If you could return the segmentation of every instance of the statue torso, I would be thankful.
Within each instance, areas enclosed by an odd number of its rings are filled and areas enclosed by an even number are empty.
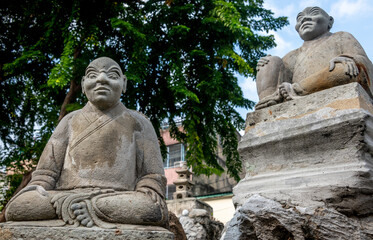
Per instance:
[[[135,186],[137,178],[137,152],[136,131],[140,131],[140,125],[123,105],[119,104],[106,115],[89,105],[88,103],[80,112],[74,115],[69,123],[70,127],[69,141],[65,156],[64,164],[57,185],[57,189],[68,189],[89,187],[110,188],[118,190],[133,190]]]
[[[364,53],[364,51],[355,38],[351,34],[344,32],[339,32],[335,33],[330,33],[315,40],[305,42],[303,46],[289,53],[283,58],[285,66],[289,68],[292,73],[292,83],[298,82],[316,73],[329,67],[329,61],[335,57],[342,55],[347,55],[351,54],[354,55],[360,52]],[[355,50],[350,48],[347,46],[354,46]]]

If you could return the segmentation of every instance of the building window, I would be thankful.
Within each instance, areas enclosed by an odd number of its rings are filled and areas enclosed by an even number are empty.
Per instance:
[[[164,166],[165,168],[180,167],[180,163],[184,161],[185,161],[185,152],[184,145],[180,143],[178,144],[176,144],[168,146],[167,147],[168,152],[167,159],[164,163]]]

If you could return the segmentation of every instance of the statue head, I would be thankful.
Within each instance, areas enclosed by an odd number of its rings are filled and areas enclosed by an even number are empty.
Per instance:
[[[334,22],[333,17],[329,16],[324,10],[319,7],[307,7],[301,12],[297,16],[297,22],[295,28],[303,40],[306,41],[312,40],[330,31]]]
[[[91,62],[86,69],[85,74],[81,82],[82,86],[82,91],[87,97],[90,102],[98,108],[102,110],[108,109],[115,105],[120,99],[121,94],[125,92],[126,88],[127,80],[123,74],[121,69],[117,62],[107,57],[101,57]]]

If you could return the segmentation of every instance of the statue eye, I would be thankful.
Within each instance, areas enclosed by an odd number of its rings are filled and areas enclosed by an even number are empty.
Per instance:
[[[300,14],[298,15],[296,20],[299,22],[303,19],[303,15]]]
[[[97,73],[93,72],[91,72],[87,74],[87,77],[91,79],[93,79],[97,77]]]
[[[113,72],[109,72],[108,75],[109,78],[114,79],[119,79],[119,75],[117,73]]]

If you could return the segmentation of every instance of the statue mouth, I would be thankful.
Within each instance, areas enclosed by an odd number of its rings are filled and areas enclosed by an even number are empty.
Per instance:
[[[96,87],[94,91],[109,91],[111,90],[105,87],[97,87],[97,89]]]
[[[301,29],[304,30],[304,29],[313,25],[311,22],[306,22],[301,25]]]

